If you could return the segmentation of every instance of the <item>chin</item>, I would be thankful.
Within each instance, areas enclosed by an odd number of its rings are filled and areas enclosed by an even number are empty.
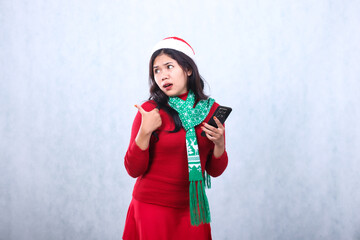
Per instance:
[[[174,90],[166,91],[167,90],[162,90],[164,94],[168,96],[169,97],[175,97],[180,95],[183,94],[177,91],[175,91],[175,88]]]
[[[172,92],[163,91],[163,93],[169,97],[173,97],[178,95],[177,94]]]

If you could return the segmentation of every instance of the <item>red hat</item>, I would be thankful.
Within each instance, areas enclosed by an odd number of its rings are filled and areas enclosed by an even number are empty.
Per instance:
[[[190,45],[189,43],[182,39],[177,37],[168,37],[166,38],[165,38],[156,44],[152,50],[152,54],[156,51],[160,49],[167,48],[176,50],[181,52],[185,54],[191,58],[195,61],[195,53],[193,49]]]

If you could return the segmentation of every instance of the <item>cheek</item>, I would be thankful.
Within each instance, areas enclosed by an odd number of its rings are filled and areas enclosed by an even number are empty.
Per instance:
[[[183,85],[187,85],[188,79],[187,75],[186,74],[182,76],[182,83]]]
[[[154,78],[156,85],[160,87],[159,82],[160,84],[160,82],[156,76],[154,76]]]

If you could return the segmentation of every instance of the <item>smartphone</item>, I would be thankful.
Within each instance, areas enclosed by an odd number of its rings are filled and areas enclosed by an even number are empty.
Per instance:
[[[218,107],[213,114],[208,122],[208,124],[212,126],[217,128],[217,125],[213,118],[214,118],[214,116],[223,124],[231,112],[232,110],[232,108],[224,106],[218,106]],[[206,135],[204,131],[202,131],[201,136],[203,136],[205,137]]]

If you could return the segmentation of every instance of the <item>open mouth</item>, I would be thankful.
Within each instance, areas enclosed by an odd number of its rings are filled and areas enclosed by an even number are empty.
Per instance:
[[[163,85],[163,88],[167,89],[167,90],[171,88],[173,84],[169,83],[167,83]]]

